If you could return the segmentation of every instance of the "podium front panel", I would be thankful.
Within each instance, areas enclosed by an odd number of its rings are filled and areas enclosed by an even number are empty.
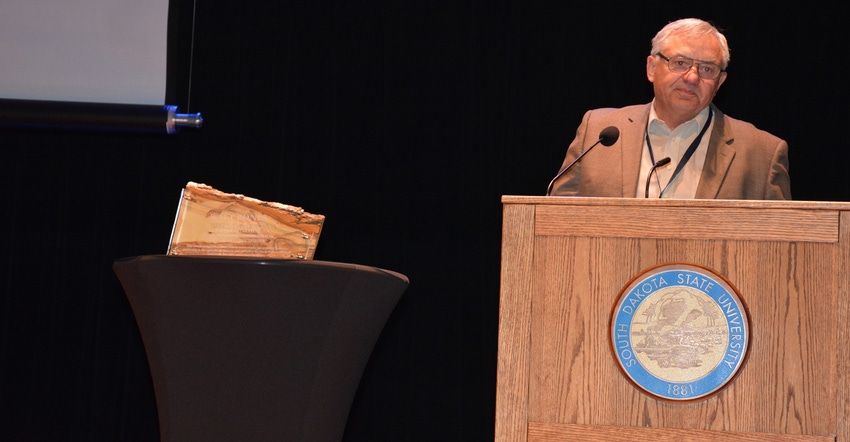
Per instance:
[[[632,440],[639,430],[647,438],[679,440],[691,431],[690,440],[714,440],[719,434],[740,440],[777,440],[784,436],[802,440],[847,440],[847,411],[843,400],[847,386],[845,345],[848,301],[848,238],[846,222],[850,204],[799,202],[697,201],[520,197],[504,197],[504,216],[496,438],[501,441],[569,440],[584,432],[584,439],[611,428],[624,438],[598,440]],[[637,389],[622,373],[611,350],[609,322],[620,291],[640,272],[663,263],[691,263],[715,270],[737,288],[750,314],[750,344],[746,361],[733,381],[712,396],[688,402],[660,400]]]

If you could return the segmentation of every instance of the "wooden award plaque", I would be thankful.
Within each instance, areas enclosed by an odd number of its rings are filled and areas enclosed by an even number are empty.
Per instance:
[[[313,259],[325,216],[307,213],[301,208],[278,203],[262,201],[239,194],[224,193],[204,184],[189,182],[182,193],[167,254],[172,255],[199,255],[261,257],[288,259]]]

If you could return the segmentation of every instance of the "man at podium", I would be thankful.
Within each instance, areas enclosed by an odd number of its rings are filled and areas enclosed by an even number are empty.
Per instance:
[[[646,74],[654,89],[654,99],[651,103],[618,108],[602,108],[586,112],[569,147],[561,170],[551,182],[547,194],[602,197],[791,200],[787,142],[746,122],[726,116],[711,102],[726,78],[730,52],[725,36],[714,25],[699,19],[689,18],[671,22],[659,31],[652,40],[651,52],[646,60]]]

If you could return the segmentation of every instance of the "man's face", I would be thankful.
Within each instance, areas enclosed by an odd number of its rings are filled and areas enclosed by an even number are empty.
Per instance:
[[[722,67],[722,49],[718,41],[712,35],[705,35],[695,38],[671,37],[660,53],[669,58],[684,56],[697,62],[687,72],[671,72],[668,62],[659,56],[651,55],[647,58],[647,77],[654,87],[656,113],[671,129],[694,118],[700,111],[710,104],[718,90],[726,78],[726,72],[722,72],[718,78],[711,80],[700,77],[697,72],[697,64],[701,62],[710,62]]]

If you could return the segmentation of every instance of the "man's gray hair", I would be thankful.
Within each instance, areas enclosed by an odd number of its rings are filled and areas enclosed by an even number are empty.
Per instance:
[[[722,69],[726,69],[730,60],[730,50],[725,36],[712,24],[703,20],[695,18],[687,18],[678,20],[669,23],[658,32],[652,40],[651,55],[655,55],[660,52],[667,41],[672,36],[699,36],[709,34],[714,36],[720,44],[722,49]]]

